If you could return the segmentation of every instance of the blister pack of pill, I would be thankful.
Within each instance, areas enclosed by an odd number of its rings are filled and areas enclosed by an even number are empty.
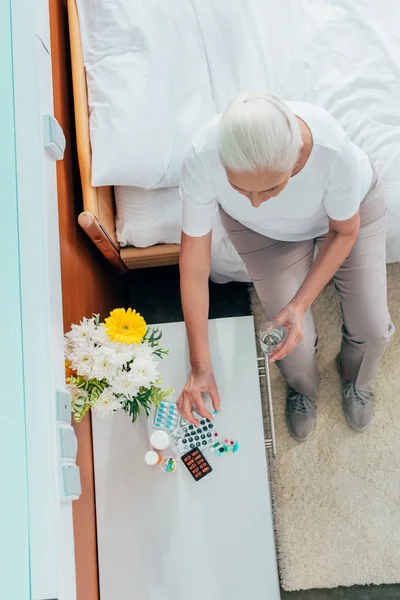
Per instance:
[[[190,450],[194,448],[200,448],[203,450],[213,445],[220,437],[214,422],[200,416],[199,419],[200,426],[193,425],[182,419],[179,430],[174,433],[177,438],[178,451],[182,453]]]
[[[180,424],[182,419],[179,413],[175,403],[168,402],[162,401],[157,408],[154,415],[153,426],[154,429],[164,430],[168,432],[173,432]]]

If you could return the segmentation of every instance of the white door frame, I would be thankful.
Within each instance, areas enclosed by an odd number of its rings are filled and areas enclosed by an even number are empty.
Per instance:
[[[0,493],[0,598],[28,598],[30,593],[29,536],[28,488],[23,369],[23,355],[20,298],[20,283],[18,237],[17,187],[16,176],[12,49],[11,42],[11,14],[9,2],[1,2],[0,7],[0,145],[0,217],[2,226],[0,238],[0,335],[1,415],[2,432],[0,436],[0,444],[2,483]]]
[[[5,0],[9,4],[11,19],[14,110],[15,120],[16,220],[18,231],[17,247],[11,248],[19,257],[20,319],[22,334],[22,364],[23,376],[17,383],[24,386],[23,390],[26,421],[26,451],[28,470],[29,514],[30,600],[76,600],[72,510],[72,502],[63,502],[61,492],[58,432],[56,421],[56,390],[65,388],[61,283],[56,175],[55,163],[43,148],[42,130],[43,114],[53,114],[52,83],[50,49],[46,45],[49,35],[42,41],[43,31],[49,31],[47,0]],[[25,600],[27,595],[2,595]],[[14,567],[14,579],[19,577],[18,569]],[[9,225],[3,222],[3,229]]]

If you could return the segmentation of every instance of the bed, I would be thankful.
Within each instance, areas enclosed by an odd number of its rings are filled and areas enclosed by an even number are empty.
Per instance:
[[[397,34],[400,10],[396,0],[384,0],[384,9],[370,0],[283,0],[189,0],[175,0],[172,4],[156,0],[100,0],[68,0],[68,4],[77,146],[84,206],[78,222],[110,263],[122,273],[130,269],[175,264],[179,261],[179,225],[177,187],[181,161],[185,148],[194,133],[241,91],[267,89],[288,100],[295,99],[323,105],[339,120],[351,138],[367,152],[381,174],[389,205],[388,262],[400,261],[400,115],[397,107],[400,94],[400,45]],[[249,281],[247,273],[220,225],[216,223],[213,247],[213,278],[220,283],[230,280]],[[150,229],[157,220],[161,235]]]
[[[148,248],[120,248],[116,235],[114,190],[112,186],[92,187],[92,164],[89,125],[88,101],[85,70],[84,66],[79,19],[75,0],[68,0],[68,8],[74,104],[78,158],[81,180],[84,211],[79,215],[78,222],[83,229],[105,257],[121,274],[125,273],[130,269],[177,264],[179,260],[179,244],[158,245]]]

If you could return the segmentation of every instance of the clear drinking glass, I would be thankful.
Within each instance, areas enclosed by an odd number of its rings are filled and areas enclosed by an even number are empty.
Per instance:
[[[259,331],[259,338],[262,349],[265,355],[269,356],[275,352],[280,349],[286,340],[288,335],[288,329],[276,321],[269,321],[263,325]]]

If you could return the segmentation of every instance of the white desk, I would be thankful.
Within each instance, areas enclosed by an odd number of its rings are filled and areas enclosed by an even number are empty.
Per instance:
[[[213,468],[213,473],[196,483],[181,462],[176,473],[166,475],[157,467],[148,467],[142,458],[148,447],[148,424],[144,418],[133,426],[127,416],[118,413],[112,420],[93,419],[98,538],[101,600],[242,600],[261,597],[276,600],[280,599],[264,441],[256,353],[252,317],[210,320],[210,340],[214,370],[222,400],[222,413],[217,417],[219,432],[241,442],[238,453],[220,457],[206,451],[206,455]],[[189,370],[185,329],[183,323],[163,324],[163,348],[170,348],[170,355],[161,363],[164,386],[176,388],[175,400],[186,380]]]

